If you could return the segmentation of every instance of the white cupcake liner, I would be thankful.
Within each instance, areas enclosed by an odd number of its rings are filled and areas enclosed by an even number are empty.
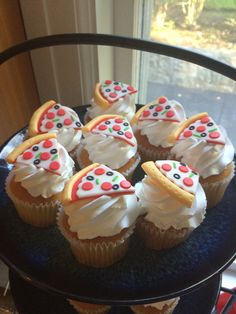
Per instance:
[[[69,243],[72,251],[75,257],[80,263],[99,268],[106,267],[114,263],[119,260],[124,256],[128,249],[129,239],[134,230],[134,225],[129,227],[123,235],[119,238],[115,240],[110,240],[109,237],[103,241],[94,243],[93,240],[81,240],[72,236],[70,232],[65,228],[63,222],[66,216],[63,209],[59,209],[57,216],[57,224],[60,231]]]
[[[68,299],[68,301],[78,313],[83,314],[104,314],[108,313],[108,312],[111,308],[111,306],[107,305],[95,305],[90,308],[85,309],[84,307],[80,305],[80,303],[74,300]]]
[[[157,146],[156,150],[152,149],[149,149],[144,147],[140,144],[139,143],[138,148],[143,162],[146,161],[167,160],[166,159],[168,158],[170,151],[159,151]]]
[[[132,311],[136,314],[172,314],[174,310],[178,304],[178,303],[180,299],[178,296],[168,307],[164,309],[160,309],[160,310],[153,307],[151,305],[146,307],[142,305],[136,306],[132,306],[130,307]]]
[[[45,199],[45,203],[36,204],[34,203],[27,202],[20,199],[13,194],[15,193],[11,191],[10,186],[10,181],[12,180],[12,176],[10,174],[7,178],[6,183],[6,191],[9,197],[12,201],[13,202],[18,214],[23,221],[27,223],[36,227],[47,227],[55,223],[56,219],[56,214],[58,209],[61,205],[59,201],[56,200],[47,202],[47,199]]]

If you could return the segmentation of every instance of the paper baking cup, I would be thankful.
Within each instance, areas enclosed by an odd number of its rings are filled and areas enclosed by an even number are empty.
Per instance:
[[[74,308],[78,313],[83,314],[104,314],[108,313],[111,307],[108,305],[99,305],[95,304],[83,303],[78,301],[72,300],[68,300],[68,301]]]
[[[138,149],[141,155],[142,162],[147,161],[165,160],[169,158],[168,157],[170,153],[171,147],[170,148],[165,150],[165,151],[158,148],[158,147],[155,149],[150,149],[143,147],[140,143],[138,146]]]
[[[132,311],[136,314],[169,314],[173,313],[174,310],[178,303],[180,298],[176,298],[173,302],[174,303],[168,304],[170,305],[167,304],[160,310],[151,306],[146,306],[146,307],[143,305],[131,306]]]
[[[230,182],[234,176],[235,167],[235,163],[232,171],[229,176],[219,181],[213,182],[201,182],[201,184],[205,192],[207,200],[207,207],[208,209],[213,207],[217,205],[222,199],[224,195],[225,191],[230,183]]]
[[[62,209],[58,211],[57,218],[57,224],[59,229],[63,235],[69,243],[73,254],[79,263],[94,267],[101,268],[109,266],[120,260],[124,256],[128,249],[129,239],[134,229],[134,225],[130,227],[119,237],[119,236],[114,240],[109,237],[105,240],[98,241],[90,240],[81,240],[77,238],[73,237],[69,230],[67,230],[63,222],[67,217]]]
[[[172,227],[169,228],[165,230],[164,229],[160,229],[157,227],[152,223],[146,220],[142,217],[139,217],[137,222],[136,227],[137,232],[144,242],[146,246],[152,249],[159,250],[164,249],[171,248],[176,246],[182,242],[188,237],[190,233],[190,229],[188,228],[176,229]]]
[[[56,219],[56,215],[57,211],[60,206],[60,202],[58,201],[52,201],[39,204],[36,204],[23,201],[14,195],[10,188],[10,182],[11,178],[8,176],[6,183],[6,191],[9,197],[12,201],[13,202],[18,214],[23,221],[31,225],[38,227],[47,227],[55,223]]]

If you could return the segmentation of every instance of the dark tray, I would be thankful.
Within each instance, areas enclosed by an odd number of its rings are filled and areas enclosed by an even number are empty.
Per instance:
[[[22,279],[14,271],[10,271],[9,275],[10,279],[10,285],[15,304],[20,314],[71,314],[76,314],[77,312],[70,306],[65,298],[64,298],[49,294],[33,286]],[[210,314],[215,304],[219,290],[221,279],[220,281],[220,276],[216,276],[216,277],[200,288],[193,292],[182,296],[173,314]],[[130,307],[112,307],[108,314],[130,314],[134,313],[128,308]]]
[[[118,305],[123,304],[149,303],[155,300],[166,299],[189,292],[201,286],[203,282],[223,271],[233,260],[235,256],[236,240],[236,211],[234,207],[236,203],[236,178],[232,181],[222,202],[216,207],[208,211],[204,222],[191,235],[187,241],[175,248],[158,252],[147,249],[137,237],[133,236],[128,254],[119,262],[110,267],[103,269],[96,269],[79,264],[74,258],[66,241],[60,233],[56,226],[44,229],[33,227],[24,223],[19,219],[14,207],[4,192],[4,181],[9,169],[5,161],[1,159],[0,168],[0,240],[0,257],[23,278],[42,289],[72,298],[95,303],[105,303]],[[14,143],[23,136],[21,131],[9,142],[5,145],[0,155]],[[134,182],[142,178],[143,174],[139,166],[135,173]],[[79,107],[78,112],[82,119],[86,107]]]

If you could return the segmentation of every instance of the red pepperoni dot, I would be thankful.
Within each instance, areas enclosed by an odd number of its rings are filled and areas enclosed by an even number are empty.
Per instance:
[[[159,103],[162,104],[166,103],[167,102],[167,98],[163,97],[160,97],[159,99]]]
[[[160,105],[156,107],[155,110],[155,111],[159,112],[163,110],[163,106],[160,106]]]
[[[86,182],[82,184],[82,189],[86,191],[93,189],[93,183],[91,182]]]
[[[220,133],[216,131],[217,132],[210,132],[209,135],[210,138],[215,139],[220,137]]]
[[[114,120],[116,121],[114,122],[119,123],[123,123],[123,120],[119,118],[118,118]]]
[[[112,82],[112,80],[107,80],[106,79],[105,84],[111,84]]]
[[[121,128],[120,125],[113,125],[112,129],[115,131],[120,131]]]
[[[187,177],[186,179],[185,177],[183,181],[184,185],[185,185],[189,187],[193,186],[193,180],[192,179]]]
[[[107,126],[103,124],[101,125],[99,125],[98,129],[102,131],[107,129]]]
[[[185,173],[189,172],[189,169],[185,166],[181,165],[179,168],[180,171]]]
[[[166,114],[166,116],[170,118],[174,116],[175,114],[176,113],[172,110],[169,110]]]
[[[60,167],[60,163],[58,161],[55,161],[51,162],[49,166],[50,170],[58,170]]]
[[[60,116],[64,116],[66,112],[65,111],[64,109],[60,109],[57,111],[57,115]]]
[[[196,130],[198,131],[196,132],[202,132],[206,130],[206,127],[203,125],[199,126],[198,126]]]
[[[125,189],[129,189],[131,187],[131,183],[129,181],[125,180],[124,180],[120,182],[120,186]]]
[[[203,117],[200,121],[202,122],[200,123],[208,123],[210,120],[208,116]]]
[[[114,90],[119,91],[121,90],[121,86],[117,85],[114,87]]]
[[[64,125],[70,125],[74,122],[69,118],[68,118],[64,120]]]
[[[127,131],[124,133],[127,138],[130,139],[134,136],[133,135],[131,132]]]
[[[54,127],[54,123],[50,121],[48,121],[45,126],[47,129],[52,129]]]
[[[128,85],[127,90],[132,91],[136,90],[135,89],[134,87],[130,86],[129,87]]]
[[[48,112],[47,115],[48,120],[49,119],[53,119],[55,117],[55,113],[51,112]]]
[[[173,167],[169,164],[164,164],[160,167],[165,171],[170,171],[172,168]]]
[[[103,182],[101,186],[102,190],[103,190],[107,191],[112,189],[112,184],[108,182],[104,182],[104,184]]]
[[[109,96],[112,98],[116,98],[117,94],[115,93],[111,93],[113,92],[109,93]]]
[[[95,170],[95,174],[98,175],[103,175],[105,172],[106,171],[102,168],[98,168]]]
[[[51,156],[49,152],[43,152],[42,154],[41,152],[40,159],[42,160],[46,160],[50,159]]]
[[[29,151],[28,152],[24,152],[23,155],[23,159],[28,160],[32,158],[33,157],[33,153]]]
[[[150,111],[148,110],[144,110],[143,112],[143,116],[146,117],[150,115]]]
[[[183,133],[184,137],[191,137],[192,135],[192,131],[188,130],[189,131],[186,131]]]
[[[43,147],[46,148],[51,148],[49,147],[53,146],[53,142],[51,140],[47,140],[43,143]]]

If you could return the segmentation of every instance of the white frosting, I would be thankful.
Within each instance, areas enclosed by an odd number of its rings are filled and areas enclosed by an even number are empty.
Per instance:
[[[70,152],[77,147],[80,142],[82,134],[82,131],[77,129],[69,128],[63,128],[59,130],[54,130],[47,133],[56,133],[58,142],[65,147],[68,152]]]
[[[85,138],[82,140],[83,146],[87,151],[89,155],[89,158],[93,163],[96,162],[106,165],[113,169],[118,169],[123,166],[136,154],[137,150],[137,143],[135,138],[135,146],[132,146],[125,141],[117,139],[112,136],[108,136],[101,134],[88,133],[84,134]]]
[[[135,187],[136,189],[136,193],[140,201],[142,206],[147,212],[145,219],[155,224],[159,228],[165,230],[173,227],[176,229],[189,228],[192,230],[200,225],[204,218],[206,206],[206,197],[203,189],[199,183],[198,185],[193,204],[191,208],[186,207],[184,204],[175,199],[163,189],[161,189],[156,185],[153,184],[149,178],[146,175],[142,182],[137,183]]]
[[[116,197],[112,197],[105,195],[98,198],[79,208],[78,205],[79,202],[74,202],[64,207],[68,217],[68,223],[71,231],[77,233],[79,239],[93,239],[97,237],[108,237],[113,236],[119,233],[124,229],[134,225],[137,218],[140,214],[141,210],[138,204],[135,194],[130,195],[124,195]]]
[[[171,132],[176,128],[178,127],[180,123],[184,121],[186,118],[184,110],[181,104],[173,100],[169,100],[171,101],[168,101],[170,105],[172,105],[176,112],[177,116],[180,121],[180,122],[167,121],[161,120],[151,121],[153,120],[138,120],[137,124],[134,128],[141,130],[141,134],[147,136],[149,143],[157,147],[160,146],[164,147],[164,148],[173,146],[171,145],[173,144],[168,143],[168,137]]]
[[[14,179],[16,182],[20,182],[23,187],[34,197],[41,196],[45,198],[48,198],[62,191],[67,180],[73,175],[73,171],[74,163],[63,146],[59,144],[58,145],[59,152],[58,150],[61,166],[60,171],[61,175],[54,174],[41,168],[37,167],[34,165],[29,165],[21,163],[16,163],[12,171],[15,177]]]
[[[96,103],[95,102],[93,98],[91,101],[91,107],[88,108],[88,114],[91,119],[92,119],[100,115],[109,114],[117,114],[126,117],[130,122],[133,117],[135,113],[136,109],[135,102],[135,95],[133,94],[128,94],[126,95],[115,102],[110,104],[109,108],[104,108]]]
[[[184,140],[180,140],[176,142],[174,146],[171,150],[171,154],[175,156],[178,159],[187,164],[193,168],[204,178],[206,178],[212,175],[218,175],[224,170],[227,165],[231,163],[234,157],[234,148],[230,140],[227,136],[225,129],[219,125],[219,127],[226,139],[226,145],[208,143],[206,140],[191,137]]]
[[[179,298],[173,298],[175,299],[171,299],[164,301],[162,301],[154,303],[148,304],[144,304],[144,307],[151,307],[155,308],[159,310],[162,310],[165,305],[170,306],[168,305],[172,305],[174,302],[178,302],[179,300]]]

